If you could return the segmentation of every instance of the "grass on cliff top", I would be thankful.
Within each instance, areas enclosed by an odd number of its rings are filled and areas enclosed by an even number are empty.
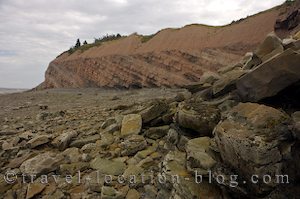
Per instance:
[[[78,47],[73,46],[67,51],[65,51],[69,53],[69,55],[70,55],[79,50],[81,52],[83,52],[93,47],[101,46],[102,44],[106,42],[118,40],[127,36],[122,36],[119,34],[115,34],[117,35],[111,34],[113,35],[106,35],[99,38],[95,38],[93,43],[88,44],[84,44]]]

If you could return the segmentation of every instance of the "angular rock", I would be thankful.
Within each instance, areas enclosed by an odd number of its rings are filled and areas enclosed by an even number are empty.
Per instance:
[[[5,180],[4,175],[0,174],[0,193],[1,195],[5,193],[7,190],[12,189],[10,188],[14,185],[13,184],[7,183]]]
[[[57,169],[62,160],[62,159],[55,154],[50,152],[47,152],[36,156],[33,158],[29,159],[22,163],[22,164],[20,167],[21,172],[25,174],[40,176],[40,175],[47,174]]]
[[[241,70],[243,66],[244,63],[239,63],[235,64],[223,67],[218,70],[218,73],[222,75],[223,75],[231,71],[236,70]],[[247,59],[246,58],[245,62],[251,57],[248,57],[247,53],[245,56]],[[251,55],[252,57],[252,54]]]
[[[8,165],[6,165],[6,167],[11,168],[16,168],[20,167],[21,164],[28,159],[34,157],[36,154],[30,151],[26,153],[19,157],[15,158],[11,160],[10,161]]]
[[[98,140],[100,140],[100,135],[92,135],[94,136],[89,136],[85,138],[80,138],[71,142],[70,147],[75,147],[80,148],[85,145],[90,143],[94,143]]]
[[[123,198],[121,193],[119,192],[115,189],[113,187],[103,186],[101,192],[101,199],[121,199]]]
[[[89,168],[89,163],[83,162],[76,162],[78,163],[65,164],[61,164],[59,169],[61,174],[68,175],[66,174],[74,175],[76,172],[85,170]]]
[[[29,184],[28,184],[27,188],[27,192],[26,199],[30,199],[32,198],[43,191],[45,189],[46,185],[39,183],[31,183]]]
[[[35,136],[34,138],[27,142],[27,146],[30,148],[36,148],[38,146],[48,143],[50,140],[48,135],[38,135],[40,136]]]
[[[73,138],[77,137],[77,135],[78,135],[76,131],[71,131],[64,133],[55,138],[52,142],[52,146],[53,145],[58,148],[58,149],[62,151],[66,149],[70,143]]]
[[[144,169],[137,165],[129,165],[127,169],[125,170],[123,175],[124,175],[125,178],[128,178],[130,176],[136,176],[136,177],[143,173],[144,171]]]
[[[243,70],[249,70],[254,68],[263,62],[261,60],[256,54],[253,54],[247,61],[244,65],[243,68]]]
[[[181,177],[188,177],[189,175],[189,173],[186,168],[186,154],[177,150],[173,151],[171,151],[165,156],[163,161],[161,165],[162,167],[162,169],[166,175],[169,181],[172,176],[173,175],[177,175]]]
[[[210,136],[212,132],[212,131],[219,121],[220,119],[220,113],[218,109],[213,106],[204,105],[199,102],[184,102],[179,105],[179,109],[175,116],[175,120],[177,124],[181,127],[188,129],[190,129],[198,133],[199,136]]]
[[[126,197],[126,199],[139,199],[140,197],[140,196],[139,192],[135,189],[130,189],[127,194]]]
[[[64,158],[65,161],[69,163],[75,163],[80,161],[81,155],[78,148],[72,147],[73,148],[68,148],[61,153],[61,154]]]
[[[247,73],[248,71],[245,70],[235,69],[223,75],[219,80],[215,82],[212,88],[212,92],[213,96],[218,97],[228,93],[229,92],[235,89],[236,89],[236,83],[239,78]]]
[[[112,175],[122,175],[126,168],[126,166],[124,163],[112,160],[103,159],[103,158],[98,157],[96,158],[90,162],[90,166],[91,168],[96,170],[100,172],[99,173],[103,174]]]
[[[300,69],[299,65],[300,61],[300,53],[289,49],[281,54],[271,59],[257,67],[256,69],[240,78],[236,84],[238,92],[242,99],[246,101],[256,102],[262,99],[276,95],[280,91],[296,82],[300,80]]]
[[[132,135],[123,142],[121,144],[122,151],[121,154],[122,156],[126,156],[133,155],[139,151],[140,151],[146,148],[147,146],[147,142],[144,138],[143,136],[137,135]]]
[[[219,149],[223,161],[237,171],[241,177],[245,177],[245,179],[251,179],[251,176],[255,174],[259,176],[259,183],[255,184],[252,183],[248,184],[250,190],[257,194],[268,192],[274,187],[278,185],[273,181],[268,184],[262,183],[261,177],[266,174],[273,176],[283,174],[282,169],[285,163],[285,159],[289,156],[289,149],[292,145],[292,134],[288,128],[288,124],[292,122],[288,115],[273,108],[262,105],[250,103],[240,103],[229,112],[226,119],[217,125],[214,131],[214,138]]]
[[[151,103],[149,107],[146,108],[140,112],[142,119],[143,123],[148,123],[152,120],[158,117],[168,109],[168,108],[167,104],[161,101],[156,101],[152,103]]]
[[[111,125],[116,123],[116,119],[114,118],[110,118],[108,119],[104,122],[102,123],[101,128],[104,129],[110,126]]]
[[[209,71],[207,72],[206,72],[201,76],[200,83],[205,84],[209,84],[211,85],[216,81],[221,78],[220,75],[219,75],[216,73]]]
[[[187,158],[187,167],[189,171],[193,172],[197,169],[198,174],[205,175],[207,175],[209,170],[211,170],[215,166],[217,162],[216,161],[213,157],[213,153],[210,147],[211,143],[211,139],[208,137],[200,137],[202,138],[197,138],[189,140],[186,146]]]
[[[200,199],[205,198],[219,199],[224,198],[220,189],[220,188],[215,185],[204,180],[201,183],[197,184],[193,178],[189,177],[190,178],[181,178],[179,183],[174,184],[174,188],[175,192],[179,197],[183,199],[198,198]]]
[[[299,40],[300,40],[300,31],[298,31],[293,37],[294,39]]]
[[[101,139],[99,143],[100,146],[102,147],[106,147],[114,143],[115,137],[110,133],[106,132],[102,134],[101,135]]]
[[[164,125],[166,126],[154,127],[152,127],[148,129],[144,132],[144,136],[148,138],[156,140],[157,139],[159,139],[167,135],[170,128],[168,125]]]
[[[115,123],[109,126],[105,129],[105,132],[112,133],[113,133],[120,130],[120,126],[117,124]]]
[[[141,130],[142,126],[142,119],[141,115],[137,114],[131,114],[124,116],[124,117],[122,121],[121,134],[122,136],[126,136],[134,134],[139,134]]]
[[[263,62],[269,59],[278,54],[282,53],[284,49],[282,43],[281,39],[277,37],[274,33],[270,33],[263,42],[258,48],[255,53]]]

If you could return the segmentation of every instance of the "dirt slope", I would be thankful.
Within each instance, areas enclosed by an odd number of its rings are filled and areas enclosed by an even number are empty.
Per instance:
[[[37,88],[66,88],[70,87],[74,88],[85,87],[116,87],[120,88],[137,87],[158,87],[163,86],[170,87],[183,85],[198,81],[204,71],[213,71],[227,65],[233,64],[239,60],[246,52],[251,51],[264,39],[266,35],[274,30],[274,25],[279,16],[288,13],[287,5],[282,5],[226,26],[218,27],[214,27],[202,25],[189,25],[179,29],[163,29],[147,42],[142,42],[142,37],[136,34],[114,41],[107,42],[99,46],[83,51],[78,50],[74,53],[70,54],[66,52],[50,63],[45,75],[45,81]]]

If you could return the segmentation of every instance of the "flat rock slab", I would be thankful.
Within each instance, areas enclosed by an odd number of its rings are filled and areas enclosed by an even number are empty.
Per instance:
[[[114,175],[122,175],[126,168],[126,165],[122,162],[115,161],[111,160],[103,159],[99,157],[98,157],[91,161],[90,166],[91,168],[96,170],[103,174]]]
[[[238,92],[242,99],[246,101],[256,102],[265,98],[273,96],[285,88],[300,80],[300,53],[289,49],[281,54],[271,59],[257,67],[256,69],[240,78],[236,84]]]

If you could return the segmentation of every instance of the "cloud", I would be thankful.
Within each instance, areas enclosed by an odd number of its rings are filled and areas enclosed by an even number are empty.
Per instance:
[[[44,73],[49,62],[54,59],[57,55],[66,50],[75,43],[76,39],[92,41],[94,37],[99,37],[106,34],[119,33],[126,35],[136,32],[143,34],[152,34],[163,28],[172,27],[181,27],[187,24],[196,23],[201,23],[213,25],[223,25],[229,23],[234,20],[256,13],[282,3],[284,0],[255,0],[251,1],[241,0],[213,0],[209,1],[201,0],[167,0],[163,1],[159,0],[88,0],[84,1],[72,0],[0,0],[0,87],[32,88],[42,82],[44,78]]]

